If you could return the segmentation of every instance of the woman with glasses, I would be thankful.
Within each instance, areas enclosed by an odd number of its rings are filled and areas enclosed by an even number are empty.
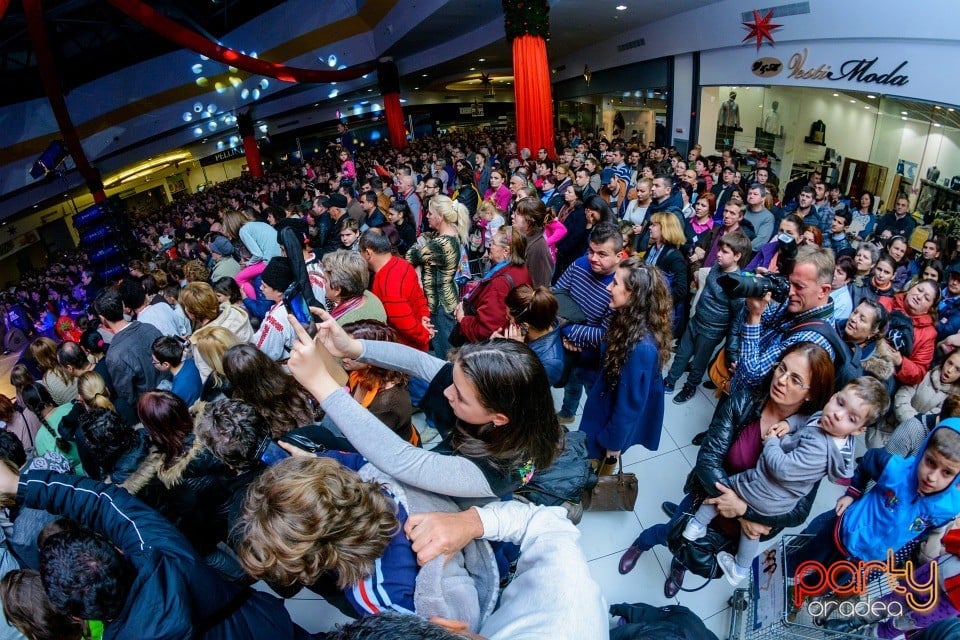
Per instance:
[[[633,569],[643,552],[666,542],[668,533],[679,518],[707,499],[724,513],[738,512],[737,525],[747,535],[766,539],[787,527],[798,526],[806,520],[816,494],[816,489],[797,503],[792,512],[779,516],[763,516],[752,509],[730,489],[729,476],[755,467],[763,450],[763,441],[777,423],[783,420],[806,422],[807,417],[823,408],[834,390],[834,364],[825,349],[812,343],[805,342],[791,346],[768,375],[761,393],[737,393],[719,405],[710,424],[695,466],[684,486],[685,496],[679,506],[664,502],[663,509],[670,514],[670,522],[646,528],[623,555],[619,565],[620,574],[626,574]],[[665,597],[673,598],[682,586],[685,568],[674,559],[664,590]]]
[[[490,267],[476,288],[465,296],[454,311],[458,324],[450,337],[451,346],[460,346],[466,342],[479,342],[489,339],[493,333],[504,326],[507,315],[506,296],[515,286],[532,284],[525,262],[527,243],[526,237],[513,227],[502,226],[494,233],[487,251]]]

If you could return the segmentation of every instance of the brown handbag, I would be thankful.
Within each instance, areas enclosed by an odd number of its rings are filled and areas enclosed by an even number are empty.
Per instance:
[[[718,399],[724,393],[729,393],[730,385],[732,379],[732,375],[727,365],[725,356],[726,348],[724,347],[719,352],[710,367],[708,373],[710,379],[717,387],[715,394]]]
[[[633,511],[638,495],[638,483],[636,475],[631,472],[623,473],[622,456],[618,457],[619,466],[617,474],[599,476],[594,488],[583,493],[582,504],[585,511]]]

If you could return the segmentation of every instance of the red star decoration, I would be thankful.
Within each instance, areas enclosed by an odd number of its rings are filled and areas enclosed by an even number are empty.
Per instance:
[[[748,34],[742,42],[755,38],[758,52],[765,38],[772,44],[775,42],[772,36],[772,32],[783,25],[771,23],[773,16],[772,8],[763,18],[757,9],[753,10],[754,18],[753,22],[743,22],[742,24],[750,30]]]

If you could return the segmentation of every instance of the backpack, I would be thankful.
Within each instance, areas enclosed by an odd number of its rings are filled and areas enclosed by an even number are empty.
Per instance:
[[[788,334],[803,330],[812,331],[821,335],[830,343],[835,355],[834,361],[835,373],[835,388],[839,390],[854,379],[863,376],[864,372],[861,361],[861,351],[859,346],[852,347],[844,342],[831,322],[820,319],[814,319],[799,324],[791,328]]]
[[[549,506],[558,506],[566,502],[580,503],[583,491],[591,489],[596,482],[597,475],[593,472],[587,453],[586,434],[580,430],[566,432],[563,449],[548,468],[536,470],[532,479],[514,492],[537,504]]]

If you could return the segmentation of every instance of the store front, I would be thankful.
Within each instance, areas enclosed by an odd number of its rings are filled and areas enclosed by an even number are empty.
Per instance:
[[[794,43],[755,50],[748,46],[701,53],[698,139],[708,156],[732,147],[752,161],[759,155],[766,155],[781,184],[803,177],[814,169],[822,171],[827,182],[838,182],[843,192],[855,196],[867,190],[876,195],[880,210],[890,210],[897,195],[907,195],[913,208],[924,213],[960,209],[960,109],[960,95],[954,83],[944,82],[942,57],[935,64],[933,57],[947,54],[942,45],[925,43],[910,47],[902,41]]]
[[[628,140],[635,136],[640,145],[655,142],[662,144],[668,129],[671,81],[670,60],[662,59],[592,73],[586,68],[582,76],[554,84],[554,93],[558,131],[566,131],[573,126],[582,132],[611,137],[617,130]]]

